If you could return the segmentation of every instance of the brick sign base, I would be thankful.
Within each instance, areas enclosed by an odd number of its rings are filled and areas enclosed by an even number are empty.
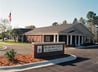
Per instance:
[[[62,42],[58,43],[32,43],[33,51],[33,57],[36,58],[41,58],[39,57],[43,58],[51,56],[60,55],[64,54],[64,43],[60,43]]]

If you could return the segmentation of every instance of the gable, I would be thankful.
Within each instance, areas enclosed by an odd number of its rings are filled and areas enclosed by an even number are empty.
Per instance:
[[[75,34],[73,35],[79,34],[83,35],[83,33],[76,29],[75,29],[73,26],[69,28],[59,32],[60,33],[64,33],[71,34]]]
[[[83,24],[77,23],[79,24],[76,24],[72,27],[74,28],[81,32],[84,36],[88,36],[93,37],[95,35],[91,34],[93,33],[89,31],[88,28],[86,28]]]

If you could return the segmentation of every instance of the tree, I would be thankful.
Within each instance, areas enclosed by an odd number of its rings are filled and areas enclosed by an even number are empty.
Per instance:
[[[26,26],[25,28],[29,29],[33,29],[37,28],[33,25],[29,25],[31,26]]]
[[[18,40],[19,34],[20,36],[21,30],[19,29],[13,29],[11,32],[12,37],[13,37],[15,42],[19,41]]]
[[[95,24],[93,25],[98,25],[98,16],[94,17],[93,21],[91,21]]]
[[[97,14],[92,11],[89,11],[87,14],[87,20],[88,18],[87,22],[89,23],[87,23],[89,27],[89,30],[95,35],[94,38],[96,41],[98,39],[97,36],[97,30],[95,25],[98,25],[98,16],[95,15]]]
[[[67,21],[65,20],[64,19],[63,24],[67,24]]]
[[[90,11],[87,13],[88,22],[89,23],[87,24],[98,25],[98,16],[95,15],[97,14],[92,11]]]
[[[54,26],[59,25],[57,24],[59,23],[55,22],[51,25]]]
[[[91,22],[93,25],[93,21],[96,16],[96,13],[92,12],[94,11],[89,11],[87,14],[88,22]]]
[[[77,18],[75,18],[74,17],[73,24],[77,24],[78,22]]]
[[[84,24],[85,24],[85,18],[84,20],[82,16],[79,20],[79,23]]]
[[[2,34],[2,38],[4,42],[5,35],[5,32],[8,30],[10,25],[9,26],[9,22],[8,19],[1,19],[0,22],[0,30]]]

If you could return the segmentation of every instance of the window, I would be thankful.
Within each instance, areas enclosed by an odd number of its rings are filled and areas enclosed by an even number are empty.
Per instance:
[[[50,36],[46,36],[46,42],[50,42]]]
[[[52,35],[49,35],[45,36],[45,42],[53,42],[53,36]]]

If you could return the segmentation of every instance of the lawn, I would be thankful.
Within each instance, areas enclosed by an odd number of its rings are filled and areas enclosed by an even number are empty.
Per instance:
[[[2,44],[1,46],[0,44],[0,49],[3,48]]]
[[[6,40],[4,41],[0,40],[0,42],[2,42],[10,44],[18,44],[19,45],[30,44],[30,43],[18,42],[16,42],[12,40]]]

